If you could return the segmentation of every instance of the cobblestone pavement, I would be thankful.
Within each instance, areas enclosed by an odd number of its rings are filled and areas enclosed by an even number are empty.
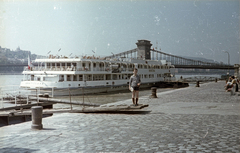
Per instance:
[[[180,152],[193,153],[198,152],[231,153],[233,152],[238,153],[240,149],[240,103],[238,95],[233,96],[223,90],[224,82],[201,84],[200,88],[192,87],[170,91],[163,93],[159,93],[157,99],[150,99],[146,96],[140,98],[140,103],[149,104],[148,110],[152,110],[152,112],[147,114],[99,114],[95,113],[87,114],[81,113],[77,114],[71,113],[55,114],[51,117],[43,119],[43,130],[31,130],[31,122],[8,126],[0,128],[0,152],[55,152],[166,152]],[[118,102],[119,103],[124,103],[131,104],[130,100]]]

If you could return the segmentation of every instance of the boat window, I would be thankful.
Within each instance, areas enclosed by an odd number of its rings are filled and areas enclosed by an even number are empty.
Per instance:
[[[84,75],[84,81],[92,81],[92,75]]]
[[[93,81],[104,80],[104,75],[102,74],[98,74],[100,75],[93,75]]]
[[[73,75],[73,81],[77,81],[77,75]]]
[[[82,67],[85,67],[85,63],[82,63]]]
[[[65,63],[62,63],[62,66],[65,66]]]
[[[72,63],[72,65],[76,67],[76,63]]]
[[[60,63],[57,63],[57,67],[60,67]]]
[[[115,73],[113,76],[113,80],[117,80],[117,75]]]
[[[79,75],[79,81],[83,81],[83,76],[81,75]]]
[[[52,66],[55,67],[55,63],[52,63]]]
[[[59,75],[59,80],[60,82],[64,81],[64,75]]]
[[[96,63],[93,63],[93,67],[95,68],[96,67]]]
[[[31,81],[34,81],[34,75],[31,75]]]
[[[71,81],[70,75],[67,75],[67,81]]]
[[[154,74],[149,74],[149,78],[154,78]]]
[[[67,63],[67,66],[70,67],[71,65],[71,63]]]
[[[106,76],[106,80],[111,80],[111,74],[107,74]]]

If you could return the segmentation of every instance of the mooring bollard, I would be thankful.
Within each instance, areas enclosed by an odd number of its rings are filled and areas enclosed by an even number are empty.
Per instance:
[[[42,130],[41,129],[43,128],[42,121],[42,113],[43,107],[41,106],[34,106],[30,109],[32,110],[32,124],[31,128],[34,129]]]
[[[196,87],[200,87],[199,82],[198,80],[196,83]]]
[[[151,98],[157,98],[157,97],[156,93],[157,89],[156,87],[152,87],[151,89],[152,93]]]
[[[219,81],[217,80],[219,79],[215,78],[215,82]]]
[[[176,83],[174,83],[173,88],[178,88],[178,82]]]

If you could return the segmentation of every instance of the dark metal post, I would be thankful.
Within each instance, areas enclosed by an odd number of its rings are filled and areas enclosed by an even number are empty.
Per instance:
[[[196,87],[200,87],[199,82],[198,80],[196,83]]]
[[[157,88],[156,87],[152,87],[151,89],[152,93],[151,98],[157,98],[156,91],[157,93]]]

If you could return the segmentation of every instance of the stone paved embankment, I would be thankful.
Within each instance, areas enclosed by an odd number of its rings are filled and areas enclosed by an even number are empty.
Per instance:
[[[200,88],[192,87],[159,93],[157,99],[150,99],[146,96],[140,98],[140,103],[149,104],[148,110],[153,110],[148,114],[99,114],[95,113],[91,114],[75,114],[71,113],[55,114],[51,117],[43,119],[43,130],[31,130],[31,122],[8,126],[0,128],[0,152],[52,152],[145,152],[185,152],[189,153],[200,152],[213,152],[220,153],[233,152],[238,153],[240,149],[240,96],[232,96],[228,93],[224,91],[224,82],[201,84]],[[127,100],[116,103],[126,103],[130,104],[132,100]]]

